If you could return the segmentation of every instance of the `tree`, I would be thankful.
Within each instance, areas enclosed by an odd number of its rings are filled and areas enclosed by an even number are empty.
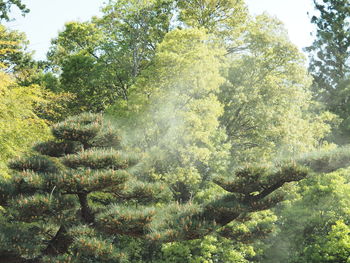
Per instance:
[[[6,172],[6,164],[9,159],[21,153],[28,151],[33,143],[38,140],[41,140],[49,137],[49,131],[47,125],[44,120],[40,119],[37,115],[35,109],[35,104],[46,102],[43,96],[43,92],[38,86],[22,87],[16,84],[11,76],[0,71],[0,144],[0,149],[1,153],[0,164],[1,178]]]
[[[229,64],[227,77],[227,81],[221,88],[218,97],[224,108],[223,114],[220,118],[220,124],[226,131],[231,148],[232,157],[236,159],[236,165],[241,163],[255,161],[268,161],[279,156],[294,156],[314,149],[320,146],[320,142],[329,131],[330,127],[325,121],[330,120],[335,117],[327,112],[318,114],[314,112],[315,105],[311,98],[312,94],[310,88],[311,80],[304,66],[305,60],[303,56],[289,40],[286,31],[280,21],[265,15],[260,15],[251,20],[243,39],[245,47],[244,51],[234,53],[228,57]]]
[[[317,99],[324,103],[327,109],[334,113],[338,114],[343,120],[340,133],[343,138],[338,141],[344,143],[344,137],[348,136],[349,130],[349,109],[348,104],[349,98],[348,94],[349,84],[349,75],[350,69],[348,64],[349,60],[350,34],[348,18],[350,15],[350,6],[349,1],[345,0],[335,1],[337,0],[314,0],[315,7],[317,14],[312,17],[311,22],[316,25],[317,29],[316,34],[316,38],[312,45],[305,49],[309,52],[310,62],[309,69],[314,79],[313,87]]]
[[[133,171],[137,174],[137,158],[116,150],[120,144],[120,139],[113,128],[103,121],[101,115],[85,114],[68,119],[54,126],[52,130],[55,140],[38,144],[34,148],[39,154],[18,159],[11,163],[10,167],[18,172],[12,178],[0,180],[0,205],[5,209],[1,212],[0,237],[1,243],[0,256],[8,262],[58,262],[64,260],[74,262],[121,262],[125,256],[118,246],[118,235],[126,235],[148,239],[153,242],[166,242],[178,240],[190,240],[202,237],[238,218],[245,217],[248,213],[269,208],[281,200],[280,188],[287,182],[299,180],[306,176],[306,170],[293,165],[271,170],[264,168],[248,168],[236,171],[234,177],[215,181],[228,193],[202,205],[169,203],[162,205],[162,201],[169,199],[169,193],[163,185],[143,182],[135,175],[129,174]],[[159,203],[150,207],[149,203]]]
[[[2,153],[0,159],[0,165],[1,177],[6,173],[6,163],[10,158],[28,151],[35,141],[48,139],[49,135],[48,123],[58,119],[67,113],[65,102],[72,98],[67,94],[54,94],[42,87],[41,83],[35,80],[41,72],[26,49],[27,42],[24,34],[16,31],[9,30],[0,24],[0,107],[1,111],[0,118],[0,149]]]
[[[227,145],[221,143],[224,133],[219,128],[218,118],[222,112],[222,108],[216,97],[216,93],[224,79],[220,76],[221,58],[224,51],[216,46],[211,37],[206,34],[204,30],[193,29],[173,30],[166,35],[164,41],[158,46],[153,65],[140,76],[132,88],[133,92],[127,104],[117,104],[115,112],[109,111],[115,116],[123,117],[128,126],[134,131],[133,141],[134,145],[140,147],[148,153],[153,176],[161,178],[171,184],[178,197],[178,201],[186,202],[198,192],[199,184],[203,186],[216,168],[224,170],[224,165]]]
[[[14,73],[19,78],[23,76],[26,70],[30,70],[33,66],[33,61],[31,55],[27,50],[28,42],[24,33],[21,33],[17,31],[11,30],[0,24],[0,67],[8,73]]]
[[[314,262],[326,263],[331,262],[342,262],[346,263],[349,262],[350,254],[350,227],[341,220],[339,220],[334,224],[329,232],[324,236],[318,236],[315,241],[317,241],[309,247],[305,251],[307,262],[313,263]]]
[[[173,0],[154,0],[148,1],[128,0],[116,1],[112,0],[103,9],[104,15],[99,22],[100,27],[104,32],[107,39],[104,48],[106,53],[104,59],[108,62],[111,58],[113,63],[116,67],[116,62],[123,62],[118,71],[125,74],[121,78],[127,86],[129,81],[133,80],[142,70],[150,65],[154,56],[156,47],[163,39],[166,33],[170,32],[170,23],[173,16]],[[119,59],[119,61],[114,60]]]
[[[169,29],[172,15],[171,9],[172,5],[170,0],[144,1],[141,5],[140,1],[128,0],[121,1],[110,1],[103,9],[104,14],[102,18],[95,18],[90,22],[81,23],[77,22],[66,23],[65,28],[53,42],[48,57],[53,67],[61,69],[60,80],[60,89],[77,95],[80,99],[71,105],[78,112],[89,110],[95,112],[103,111],[118,100],[127,101],[129,96],[129,89],[141,71],[149,66],[152,62],[155,52],[156,45],[161,42],[164,36]]]
[[[117,98],[118,90],[113,87],[113,83],[110,79],[106,77],[107,65],[101,62],[98,55],[101,51],[99,46],[103,38],[102,34],[94,23],[88,23],[70,22],[65,25],[65,29],[56,39],[52,41],[52,46],[48,54],[53,73],[61,71],[55,86],[51,87],[55,92],[67,92],[80,99],[73,100],[68,104],[72,112],[78,113],[86,111],[97,112],[103,111],[103,109]]]
[[[29,9],[25,6],[27,5],[23,4],[21,0],[1,0],[0,3],[0,20],[10,21],[9,13],[12,6],[16,6],[22,12],[22,16],[23,15],[29,12]]]

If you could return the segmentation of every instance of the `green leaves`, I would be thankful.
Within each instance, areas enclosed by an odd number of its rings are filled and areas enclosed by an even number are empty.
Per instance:
[[[350,230],[349,225],[345,223],[341,220],[339,220],[333,225],[327,235],[321,236],[316,237],[315,243],[305,248],[305,252],[307,260],[312,263],[320,262],[342,262],[346,263],[349,262],[350,252]]]
[[[173,1],[168,0],[146,1],[138,1],[110,1],[104,6],[102,18],[94,18],[89,22],[82,23],[76,22],[67,23],[64,29],[53,42],[48,56],[53,68],[61,70],[60,81],[60,89],[75,94],[79,99],[69,103],[76,113],[86,111],[99,112],[103,111],[117,100],[125,103],[129,97],[129,89],[141,71],[151,65],[155,52],[156,45],[160,43],[170,28],[170,21],[173,16]]]
[[[244,43],[242,50],[228,57],[229,63],[227,81],[221,87],[218,97],[224,108],[223,114],[220,118],[220,124],[226,131],[231,148],[231,154],[235,165],[254,162],[263,163],[280,156],[288,156],[293,157],[303,152],[307,152],[314,149],[319,145],[319,141],[331,130],[326,121],[333,119],[334,115],[323,114],[317,115],[312,112],[314,106],[311,98],[310,79],[305,68],[305,61],[302,55],[288,39],[287,34],[281,22],[266,15],[260,15],[251,20],[243,39]]]
[[[39,102],[44,100],[42,96],[42,91],[38,86],[22,87],[18,86],[10,76],[0,71],[0,149],[1,153],[0,162],[0,170],[5,171],[4,163],[21,152],[27,152],[33,143],[40,139],[44,140],[49,138],[49,134],[47,124],[35,114],[35,103]]]
[[[0,20],[4,19],[5,21],[9,21],[10,19],[9,15],[11,7],[14,5],[15,6],[22,12],[22,15],[24,15],[29,12],[29,9],[25,6],[27,5],[23,4],[21,0],[2,0],[0,3]]]
[[[330,262],[332,257],[335,262],[347,262],[343,258],[345,254],[341,252],[343,248],[347,247],[346,243],[347,236],[340,233],[345,234],[348,223],[350,202],[349,169],[340,169],[334,172],[326,174],[310,174],[305,180],[301,181],[291,194],[289,200],[276,210],[278,218],[277,225],[280,229],[275,236],[271,237],[267,242],[271,248],[265,250],[265,257],[272,261],[295,262]],[[276,254],[276,249],[281,252]]]
[[[178,4],[180,15],[179,19],[188,26],[195,28],[205,28],[210,33],[214,34],[220,38],[224,44],[225,44],[229,47],[231,43],[236,41],[235,37],[239,36],[248,17],[248,12],[244,1],[238,0],[227,0],[223,1],[213,0],[202,0],[198,1],[188,0],[190,1],[180,0]]]
[[[343,120],[339,131],[334,132],[334,136],[333,140],[339,143],[344,144],[348,139],[349,131],[348,120],[349,112],[348,101],[349,73],[350,69],[348,63],[349,57],[350,39],[348,18],[350,14],[350,9],[349,2],[345,0],[335,1],[337,0],[315,0],[314,3],[317,13],[312,17],[311,21],[316,27],[316,34],[315,39],[312,45],[306,49],[309,53],[310,60],[309,67],[310,72],[314,79],[313,88],[317,99],[326,105],[326,109],[340,116]]]
[[[149,162],[153,164],[156,178],[159,173],[167,182],[172,184],[173,191],[178,195],[178,200],[187,200],[201,181],[199,169],[215,163],[214,159],[216,155],[224,156],[226,151],[223,141],[222,130],[218,129],[219,124],[218,117],[222,112],[222,107],[217,99],[215,94],[224,80],[220,73],[222,63],[221,57],[225,51],[217,47],[212,37],[206,34],[204,30],[193,29],[174,30],[166,35],[164,40],[158,47],[154,63],[138,80],[135,86],[135,98],[128,103],[126,112],[128,116],[131,110],[138,117],[137,129],[127,128],[131,130],[139,140],[139,144],[150,154]],[[190,183],[190,188],[181,187]],[[130,123],[133,128],[136,123]]]

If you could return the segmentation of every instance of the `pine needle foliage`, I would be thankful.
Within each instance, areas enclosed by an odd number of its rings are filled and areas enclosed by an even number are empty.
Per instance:
[[[137,158],[133,155],[129,155],[121,151],[121,140],[115,127],[103,119],[101,115],[86,113],[68,119],[53,126],[52,131],[54,140],[37,144],[33,149],[38,153],[32,156],[22,157],[12,161],[8,166],[15,172],[10,179],[3,179],[0,183],[0,204],[4,209],[0,216],[0,262],[121,262],[125,256],[117,247],[114,241],[115,234],[124,234],[134,236],[144,235],[148,230],[147,226],[155,213],[153,208],[142,207],[141,204],[146,205],[154,200],[161,202],[163,198],[169,200],[170,190],[165,186],[159,183],[153,185],[148,182],[139,181],[136,176],[131,175],[130,170],[137,162]]]
[[[329,151],[313,152],[302,156],[298,162],[303,165],[310,167],[314,172],[321,173],[329,173],[337,170],[341,168],[345,168],[349,166],[350,158],[350,145],[339,147]]]

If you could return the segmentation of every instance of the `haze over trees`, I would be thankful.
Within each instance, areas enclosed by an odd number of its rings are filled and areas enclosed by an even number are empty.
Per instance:
[[[243,0],[155,0],[149,1],[127,0],[112,0],[102,6],[102,15],[85,22],[68,22],[53,40],[45,61],[35,61],[27,50],[25,34],[0,26],[0,257],[0,262],[15,263],[82,262],[174,262],[346,262],[350,257],[349,232],[349,170],[350,152],[347,143],[348,30],[349,4],[345,1],[314,1],[317,12],[311,21],[318,27],[315,42],[307,49],[310,56],[309,71],[304,56],[290,41],[282,22],[266,14],[251,16]],[[25,14],[29,10],[19,1],[0,1],[0,20],[10,20],[12,7],[19,8]]]

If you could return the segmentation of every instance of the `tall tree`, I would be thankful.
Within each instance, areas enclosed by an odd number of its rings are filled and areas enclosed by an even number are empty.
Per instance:
[[[144,1],[124,0],[122,1],[110,1],[103,9],[104,15],[100,18],[96,18],[89,22],[80,23],[76,22],[67,23],[65,28],[53,42],[48,57],[52,65],[59,68],[62,73],[60,77],[61,83],[61,90],[71,92],[81,99],[73,106],[77,112],[87,110],[97,112],[102,111],[117,100],[127,101],[129,96],[129,89],[141,71],[150,65],[154,57],[156,45],[161,42],[165,34],[169,31],[170,21],[173,15],[171,0]]]
[[[312,45],[306,49],[310,54],[310,71],[314,79],[313,87],[317,98],[325,104],[328,109],[337,114],[343,119],[342,129],[343,135],[348,136],[350,131],[349,118],[350,109],[348,105],[349,103],[349,79],[350,69],[349,65],[350,51],[350,25],[348,19],[350,15],[350,3],[346,0],[314,0],[316,14],[312,17],[311,22],[316,25],[316,38]]]
[[[329,114],[317,115],[312,112],[313,103],[311,99],[311,79],[305,67],[305,58],[289,40],[286,31],[281,22],[266,15],[261,15],[252,19],[243,38],[245,45],[244,51],[233,54],[228,57],[229,65],[226,84],[222,85],[219,95],[220,102],[224,105],[224,113],[220,118],[221,124],[225,129],[228,136],[228,141],[232,146],[232,157],[237,159],[238,163],[245,161],[254,161],[270,160],[278,155],[283,156],[297,154],[309,151],[320,145],[320,141],[331,128],[323,121],[333,117]]]
[[[29,85],[25,87],[18,84],[19,80],[23,79],[24,71],[29,68],[29,64],[32,62],[31,57],[25,50],[25,35],[16,31],[12,31],[1,25],[0,26],[0,111],[0,150],[2,153],[0,159],[0,178],[6,174],[6,162],[11,158],[21,153],[28,151],[33,143],[38,140],[48,138],[49,136],[47,124],[44,120],[39,117],[36,106],[47,103],[44,90],[36,85]]]

